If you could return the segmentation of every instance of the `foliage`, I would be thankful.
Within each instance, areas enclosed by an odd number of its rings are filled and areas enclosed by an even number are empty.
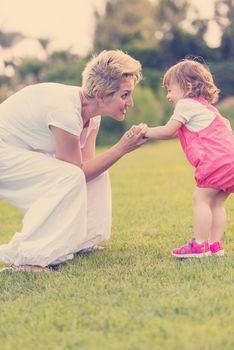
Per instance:
[[[231,61],[227,61],[211,63],[210,66],[212,72],[214,76],[215,81],[217,85],[221,91],[220,96],[221,100],[223,98],[234,94],[233,90],[234,82],[234,60],[229,60]]]
[[[177,142],[169,141],[146,146],[125,157],[111,169],[111,177],[113,193],[113,226],[111,238],[106,244],[106,250],[88,255],[77,256],[73,261],[63,266],[58,273],[2,273],[0,288],[0,334],[1,350],[41,349],[56,350],[62,349],[97,350],[101,349],[118,350],[144,350],[148,349],[163,350],[233,349],[233,328],[234,316],[233,293],[233,260],[234,246],[232,233],[234,229],[233,219],[234,205],[232,197],[227,201],[228,221],[224,243],[226,254],[223,258],[215,257],[183,261],[177,260],[170,256],[170,249],[183,243],[192,235],[193,210],[192,205],[192,194],[194,185],[191,168],[186,162]],[[1,242],[7,242],[11,237],[13,232],[20,228],[21,214],[16,209],[2,201],[0,214]]]
[[[188,11],[191,6],[187,0],[160,0],[156,2],[155,20],[159,23],[160,36],[162,40],[167,39],[172,37],[172,31],[176,28],[180,28],[181,24],[183,23],[187,16]]]
[[[123,134],[124,133],[126,128],[123,122],[119,122],[109,117],[104,116],[102,117],[101,126],[98,134],[97,141],[97,145],[110,145],[116,143]]]
[[[40,82],[40,75],[44,67],[44,63],[38,59],[36,58],[24,58],[18,68],[18,72],[20,75],[20,79],[24,80],[28,80],[29,77],[33,77],[32,79],[36,82]]]
[[[220,48],[221,56],[223,60],[233,59],[234,55],[234,1],[232,0],[216,0],[215,13],[216,14],[215,18],[221,29],[222,33],[221,43]]]
[[[36,58],[26,58],[22,60],[20,64],[15,67],[16,73],[13,80],[12,78],[9,86],[13,85],[15,90],[17,90],[17,87],[27,85],[32,83],[36,83],[46,81],[64,83],[64,84],[79,85],[81,84],[82,76],[82,72],[87,61],[87,58],[79,58],[75,55],[73,55],[68,52],[60,51],[56,51],[51,55],[45,63]]]
[[[94,41],[94,48],[96,51],[100,51],[104,49],[113,49],[131,47],[152,47],[156,41],[155,35],[154,35],[157,25],[154,19],[155,6],[147,0],[131,0],[127,1],[123,0],[109,0],[106,4],[106,11],[105,15],[98,18],[97,19],[96,29]]]
[[[79,61],[77,62],[70,62],[69,64],[65,64],[62,62],[57,62],[51,65],[44,71],[43,78],[44,81],[58,82],[66,84],[76,85],[80,85],[81,84],[82,74],[81,76],[84,67],[84,63]]]
[[[98,18],[96,28],[94,43],[95,50],[99,51],[103,49],[112,49],[121,48],[130,52],[135,52],[138,57],[140,56],[147,68],[154,67],[160,69],[172,64],[178,60],[182,59],[187,54],[211,55],[211,51],[207,47],[204,38],[207,28],[207,22],[200,19],[192,22],[193,32],[192,34],[184,30],[184,23],[192,6],[187,0],[161,0],[153,2],[148,0],[132,0],[127,2],[123,0],[108,0],[106,7],[106,12],[103,16]]]
[[[150,126],[158,125],[161,124],[163,117],[163,110],[161,106],[161,103],[149,88],[137,86],[134,92],[134,107],[129,110],[127,116],[125,120],[125,125],[127,129],[134,124],[138,124],[142,122],[146,123]]]
[[[0,47],[8,48],[12,46],[14,42],[23,38],[25,37],[20,33],[18,32],[8,32],[1,30],[0,31]]]
[[[6,84],[10,83],[9,82],[9,77],[8,77],[5,75],[0,75],[0,86]]]
[[[126,51],[136,59],[140,61],[143,67],[144,71],[144,76],[147,75],[147,70],[153,69],[157,69],[159,70],[158,74],[159,73],[161,68],[162,68],[162,63],[163,59],[158,49],[154,48],[133,48],[129,47]]]
[[[9,95],[9,90],[8,85],[9,85],[8,81],[6,84],[5,81],[6,83],[5,79],[2,79],[1,79],[1,75],[0,77],[0,101],[2,101],[6,99]],[[4,82],[4,84],[1,84],[1,81],[3,80]]]
[[[232,129],[234,130],[234,102],[232,106],[220,108],[220,110],[219,110],[223,117],[227,118],[230,121]]]
[[[214,60],[218,59],[218,53],[216,54],[213,49],[207,47],[204,41],[200,40],[200,38],[193,35],[189,33],[186,33],[178,27],[174,27],[171,32],[171,36],[161,42],[160,48],[161,66],[164,69],[176,63],[188,55],[201,56],[208,60],[211,56],[213,61]]]
[[[154,92],[162,87],[162,79],[163,75],[162,71],[156,68],[143,68],[143,79],[140,84],[140,86],[147,88],[148,88]]]
[[[77,55],[72,54],[70,51],[64,50],[61,50],[57,51],[53,51],[50,56],[49,60],[53,63],[56,62],[65,63],[69,63],[77,60],[78,59]]]

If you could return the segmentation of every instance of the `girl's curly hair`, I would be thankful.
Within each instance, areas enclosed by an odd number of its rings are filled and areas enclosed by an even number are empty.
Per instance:
[[[202,97],[211,103],[217,102],[220,90],[216,86],[213,80],[212,74],[207,66],[197,61],[186,58],[178,63],[172,66],[165,74],[163,80],[163,85],[166,89],[171,82],[176,82],[185,93],[185,97]]]

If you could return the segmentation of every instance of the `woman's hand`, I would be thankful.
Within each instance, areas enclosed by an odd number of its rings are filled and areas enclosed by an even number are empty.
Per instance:
[[[118,143],[118,145],[121,149],[122,150],[122,154],[125,154],[130,152],[138,148],[147,142],[148,140],[145,136],[148,129],[148,125],[142,123],[138,125],[134,125],[127,131],[125,133],[122,137]]]
[[[51,127],[51,130],[54,137],[56,150],[56,158],[63,160],[78,166],[83,170],[87,181],[91,180],[108,169],[122,157],[127,153],[132,151],[147,142],[147,139],[143,137],[146,133],[148,128],[146,124],[139,124],[138,126],[134,126],[125,133],[119,141],[119,142],[103,153],[93,158],[94,137],[87,150],[83,150],[84,156],[83,160],[80,144],[79,137],[71,134],[63,130],[56,127]]]

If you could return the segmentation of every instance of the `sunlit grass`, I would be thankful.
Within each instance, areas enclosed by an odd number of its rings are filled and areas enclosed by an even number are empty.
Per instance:
[[[113,226],[111,239],[107,242],[105,251],[76,257],[72,262],[61,267],[60,273],[22,273],[14,274],[7,272],[0,274],[0,350],[17,349],[87,349],[130,350],[173,349],[197,350],[210,349],[233,349],[234,342],[233,331],[234,316],[233,293],[233,259],[234,203],[232,198],[227,200],[228,222],[224,242],[226,255],[222,258],[213,257],[202,260],[179,261],[170,256],[170,249],[190,238],[193,232],[192,224],[193,220],[192,195],[194,185],[192,168],[187,164],[177,142],[172,141],[148,145],[125,157],[111,169],[111,176],[113,192]],[[19,211],[2,201],[1,205],[1,242],[7,242],[14,231],[20,228],[21,215]]]

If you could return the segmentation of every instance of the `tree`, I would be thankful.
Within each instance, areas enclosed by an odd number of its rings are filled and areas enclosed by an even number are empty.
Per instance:
[[[46,52],[47,50],[47,49],[50,43],[50,39],[48,38],[38,38],[38,40],[41,45]]]
[[[222,34],[220,50],[221,52],[221,57],[226,60],[229,59],[233,59],[234,55],[234,0],[216,0],[215,11],[215,18],[220,27],[223,34]]]
[[[142,47],[151,47],[155,45],[156,41],[155,33],[157,28],[154,14],[155,10],[155,5],[148,0],[108,0],[106,6],[106,12],[104,16],[99,16],[98,15],[94,41],[94,47],[97,52],[104,49],[125,49],[129,47],[133,47],[137,48]]]
[[[24,58],[21,63],[18,67],[18,71],[22,80],[26,83],[37,83],[41,81],[40,75],[43,69],[44,65],[44,63],[38,59],[36,58]]]
[[[172,29],[175,28],[180,27],[181,25],[185,20],[186,19],[188,10],[190,6],[187,0],[160,0],[155,3],[157,3],[157,7],[155,13],[155,21],[160,24],[159,25],[159,30],[160,32],[158,33],[161,38],[161,40],[171,38],[172,33]]]
[[[25,37],[20,33],[18,32],[5,32],[1,30],[0,31],[0,46],[4,47],[5,48],[10,48],[16,41],[21,39]]]
[[[106,7],[106,12],[102,17],[98,17],[95,36],[94,45],[95,50],[98,51],[105,49],[122,49],[127,51],[142,62],[143,67],[152,68],[164,68],[182,58],[187,54],[202,55],[206,57],[213,53],[208,50],[204,38],[207,28],[208,22],[197,17],[193,20],[187,20],[189,11],[195,11],[189,0],[131,0],[127,1],[123,0],[108,0]]]

